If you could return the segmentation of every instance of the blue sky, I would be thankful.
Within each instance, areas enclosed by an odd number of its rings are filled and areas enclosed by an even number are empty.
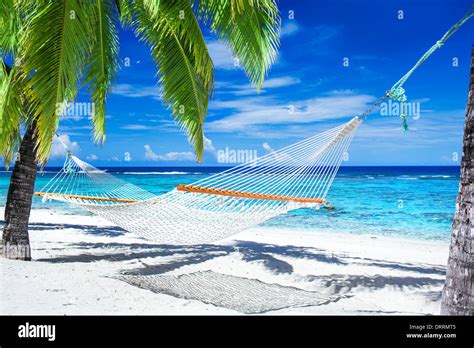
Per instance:
[[[208,32],[204,31],[215,67],[215,94],[210,102],[205,131],[207,144],[203,165],[218,165],[217,154],[225,149],[254,151],[262,155],[345,122],[365,109],[395,83],[435,41],[439,39],[472,5],[469,0],[424,1],[403,1],[279,0],[282,21],[281,44],[278,57],[259,93],[250,85],[243,71],[234,65],[234,60],[229,49]],[[459,163],[468,84],[471,47],[474,43],[474,19],[463,27],[417,71],[405,85],[409,102],[421,112],[408,117],[410,132],[402,132],[400,119],[395,113],[384,115],[377,109],[360,128],[350,149],[348,165],[455,165]],[[64,118],[58,131],[78,156],[98,166],[196,166],[192,148],[183,132],[174,124],[169,111],[161,104],[155,69],[147,47],[136,39],[130,30],[120,33],[121,44],[120,53],[122,59],[129,59],[131,66],[122,66],[108,101],[107,140],[101,147],[92,143],[90,125],[85,117]],[[63,161],[62,148],[55,143],[49,165],[57,165]],[[83,95],[77,102],[87,101]],[[344,66],[345,57],[350,64]]]

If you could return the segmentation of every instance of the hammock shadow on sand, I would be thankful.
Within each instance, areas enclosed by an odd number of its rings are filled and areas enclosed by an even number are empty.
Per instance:
[[[134,286],[160,294],[164,294],[187,300],[195,300],[205,303],[234,310],[248,314],[256,314],[288,308],[316,306],[326,305],[353,296],[349,293],[353,288],[362,287],[373,289],[380,289],[387,286],[419,288],[425,286],[442,285],[443,280],[429,278],[376,276],[372,277],[357,275],[351,276],[336,274],[317,277],[322,281],[314,283],[318,285],[318,291],[309,291],[290,286],[283,286],[279,284],[269,284],[256,279],[251,279],[218,273],[211,271],[203,271],[178,275],[123,275],[116,278]],[[438,301],[442,292],[432,291],[426,295],[428,301]]]
[[[190,300],[196,300],[245,313],[262,313],[289,307],[299,307],[323,305],[351,296],[351,291],[362,288],[376,290],[388,287],[419,289],[429,286],[441,286],[443,281],[436,278],[446,272],[443,267],[432,265],[401,263],[375,259],[355,257],[344,254],[336,254],[312,247],[288,245],[279,245],[246,241],[235,241],[231,244],[166,245],[151,243],[92,243],[88,242],[72,243],[64,243],[65,248],[85,251],[75,255],[59,255],[48,258],[38,259],[39,262],[63,263],[108,261],[115,262],[138,260],[142,266],[122,270],[118,278],[132,285],[155,292]],[[264,283],[257,280],[224,275],[210,271],[192,273],[179,276],[166,274],[186,266],[197,265],[216,258],[228,256],[235,253],[239,254],[243,262],[258,263],[268,271],[276,275],[286,275],[294,273],[293,265],[286,258],[307,260],[343,266],[350,265],[355,263],[413,273],[414,275],[398,276],[330,274],[326,275],[308,275],[300,277],[301,281],[312,284],[311,288],[319,291],[308,291],[296,288]],[[440,293],[435,291],[426,295],[428,301],[436,301]],[[58,228],[73,228],[72,225],[58,225]],[[38,228],[49,228],[48,224],[40,224]],[[175,260],[168,260],[169,256],[174,256]],[[91,234],[96,229],[91,227]],[[220,289],[217,294],[214,289]],[[188,287],[195,290],[184,289]]]
[[[402,263],[366,258],[362,258],[326,253],[321,249],[288,245],[279,245],[242,241],[237,241],[230,245],[204,244],[188,246],[181,246],[144,243],[69,243],[65,246],[89,251],[76,255],[60,255],[50,258],[39,259],[36,261],[57,263],[106,261],[117,262],[131,260],[160,258],[174,255],[177,259],[169,261],[156,260],[155,264],[141,262],[141,267],[124,270],[120,273],[125,276],[137,276],[160,275],[176,270],[184,266],[199,264],[220,257],[224,257],[237,252],[241,255],[242,260],[249,263],[258,262],[267,270],[275,274],[293,274],[293,266],[280,257],[286,257],[309,260],[343,266],[355,263],[401,271],[414,273],[413,276],[388,277],[377,275],[369,276],[337,274],[327,275],[305,275],[305,281],[312,282],[320,282],[322,287],[330,287],[351,289],[359,286],[374,289],[380,289],[388,286],[420,288],[427,285],[437,285],[442,283],[436,277],[445,273],[445,268],[433,265]],[[92,251],[100,249],[100,254]],[[115,252],[105,252],[113,249]]]
[[[293,287],[265,283],[259,280],[239,277],[208,271],[177,275],[122,276],[117,278],[131,285],[157,293],[164,294],[187,300],[195,300],[216,306],[230,309],[247,314],[257,314],[287,308],[317,306],[337,301],[343,297],[349,297],[344,295],[340,296],[326,294],[313,291],[308,291]]]
[[[112,254],[85,254],[57,257],[50,259],[42,259],[37,261],[60,262],[92,262],[101,260],[118,261],[130,260],[140,258],[166,256],[177,254],[197,254],[189,259],[182,259],[167,263],[161,263],[155,266],[149,265],[144,268],[140,268],[130,273],[143,275],[156,274],[161,274],[188,264],[195,264],[238,251],[242,254],[243,261],[261,261],[269,270],[280,273],[292,273],[293,269],[291,265],[271,255],[294,257],[342,265],[348,262],[347,257],[333,254],[329,255],[322,250],[314,248],[299,247],[287,245],[285,246],[244,241],[237,241],[231,245],[206,244],[186,245],[170,245],[151,243],[76,243],[68,245],[78,249],[104,249],[118,248],[140,250],[131,252]],[[129,233],[121,228],[112,226],[102,227],[91,225],[44,223],[34,222],[28,228],[35,231],[47,230],[80,229],[82,233],[98,236],[113,237],[124,235]],[[401,271],[407,271],[425,274],[435,274],[444,276],[446,272],[445,267],[431,265],[427,267],[423,266],[351,256],[350,263],[363,265],[369,263],[374,266]],[[1,227],[4,221],[0,221]]]
[[[438,266],[395,262],[370,258],[364,258],[325,252],[324,250],[311,247],[305,247],[290,245],[279,245],[237,240],[231,244],[223,245],[216,244],[172,245],[149,243],[119,243],[115,242],[105,243],[92,243],[88,242],[70,243],[64,244],[68,247],[90,251],[96,249],[103,251],[115,250],[119,252],[95,253],[89,252],[76,255],[60,255],[50,258],[38,259],[37,261],[57,263],[108,261],[121,261],[177,255],[177,259],[170,261],[138,268],[134,270],[128,270],[127,274],[143,275],[160,274],[174,270],[186,265],[197,264],[219,257],[225,256],[238,251],[242,256],[242,260],[247,262],[260,261],[269,270],[276,273],[293,273],[291,265],[278,257],[288,257],[341,265],[352,264],[363,264],[400,271],[406,271],[430,275],[444,275],[446,271],[445,267]],[[64,225],[67,229],[70,225]],[[103,228],[95,228],[99,231]]]
[[[60,255],[49,258],[40,259],[36,261],[56,263],[108,261],[114,262],[159,257],[176,256],[175,260],[149,265],[128,271],[127,274],[143,275],[162,274],[179,268],[183,266],[197,264],[219,257],[238,252],[242,256],[242,260],[248,262],[260,261],[265,268],[275,273],[293,273],[293,267],[287,262],[278,258],[280,256],[317,261],[327,263],[343,265],[347,262],[334,254],[329,255],[320,249],[287,245],[279,245],[242,241],[237,241],[229,245],[207,244],[202,244],[181,246],[145,243],[96,243],[82,242],[65,244],[69,248],[89,250],[89,252],[75,255]],[[99,254],[90,251],[94,249],[102,250]],[[113,249],[113,253],[105,252]]]

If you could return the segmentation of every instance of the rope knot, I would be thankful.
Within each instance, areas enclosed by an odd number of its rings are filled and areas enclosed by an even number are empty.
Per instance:
[[[399,101],[403,103],[407,101],[407,97],[406,97],[404,88],[402,87],[394,87],[396,88],[392,88],[388,93],[389,97],[395,100]]]
[[[402,120],[402,124],[404,131],[407,131],[408,129],[406,110],[405,104],[407,100],[407,99],[404,88],[400,86],[398,87],[393,88],[388,92],[388,96],[393,99],[398,101],[401,103],[400,108],[401,114],[400,112],[400,117]]]
[[[440,40],[438,40],[435,45],[437,48],[441,48],[443,45],[445,43]]]

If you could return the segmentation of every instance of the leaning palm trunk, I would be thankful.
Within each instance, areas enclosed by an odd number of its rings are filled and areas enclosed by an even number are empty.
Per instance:
[[[10,182],[5,211],[5,222],[2,240],[3,252],[3,256],[10,259],[31,260],[31,254],[28,231],[28,225],[37,170],[37,164],[35,150],[35,142],[34,138],[35,132],[35,122],[32,123],[25,133],[20,147],[19,154],[16,159]]]
[[[474,208],[473,203],[474,193],[474,47],[472,51],[470,75],[470,83],[467,106],[467,111],[464,131],[463,146],[463,152],[461,164],[461,175],[455,215],[452,226],[452,236],[445,283],[442,296],[441,314],[452,315],[474,315],[474,288],[473,284],[474,262],[474,227],[473,220]]]

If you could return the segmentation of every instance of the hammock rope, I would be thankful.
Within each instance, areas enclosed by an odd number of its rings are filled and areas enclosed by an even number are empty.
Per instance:
[[[400,116],[402,119],[403,124],[403,128],[406,132],[408,129],[408,125],[406,120],[405,105],[407,98],[403,86],[405,83],[411,76],[433,53],[444,45],[447,40],[463,25],[473,17],[474,17],[474,4],[471,7],[461,19],[456,23],[434,44],[429,48],[409,71],[399,80],[393,85],[387,93],[387,97],[399,101],[401,104],[401,108],[402,112]]]
[[[213,242],[227,237],[294,209],[307,208],[317,208],[327,203],[326,197],[346,153],[359,126],[375,108],[387,98],[395,99],[404,104],[407,99],[402,86],[419,66],[440,47],[465,23],[474,16],[474,5],[467,14],[444,34],[392,88],[370,106],[365,112],[346,123],[263,156],[192,183],[179,185],[168,193],[154,194],[79,159],[61,142],[66,149],[67,155],[62,169],[35,195],[43,197],[44,202],[53,199],[82,207],[133,233],[156,242],[172,244],[191,244]],[[406,115],[402,114],[405,130],[407,129]]]
[[[42,196],[44,200],[58,200],[84,208],[135,234],[157,242],[173,244],[192,244],[216,241],[232,235],[290,210],[302,208],[318,208],[327,202],[326,196],[358,127],[362,121],[355,116],[351,121],[254,160],[207,177],[190,184],[179,185],[172,191],[159,195],[147,191],[105,171],[98,169],[69,153],[61,171],[54,176],[36,196]]]

